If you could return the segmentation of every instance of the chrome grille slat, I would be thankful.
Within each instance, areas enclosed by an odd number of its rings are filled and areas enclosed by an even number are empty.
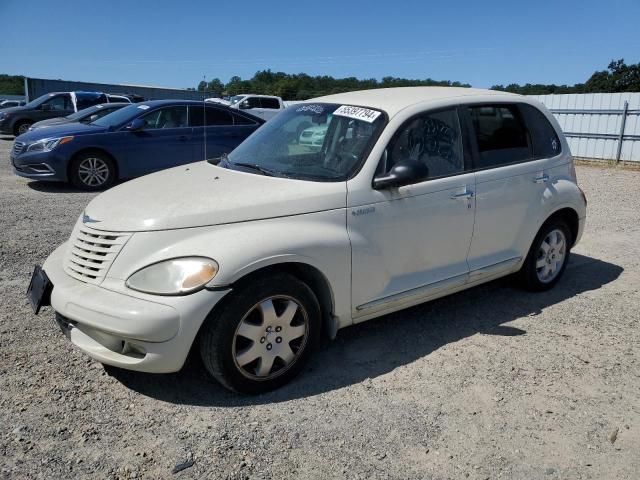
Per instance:
[[[13,151],[14,155],[19,155],[23,151],[25,144],[22,142],[16,142],[18,141],[14,142]]]
[[[75,228],[68,246],[65,261],[65,270],[68,275],[83,282],[97,284],[101,283],[118,253],[131,236],[129,233],[98,231],[81,224]]]

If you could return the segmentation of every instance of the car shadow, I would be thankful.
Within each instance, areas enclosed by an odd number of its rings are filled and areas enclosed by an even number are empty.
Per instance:
[[[5,141],[14,141],[15,137],[11,136],[0,136],[0,140]]]
[[[35,180],[27,183],[27,186],[33,190],[45,193],[62,193],[97,194],[106,190],[106,189],[94,191],[85,191],[75,187],[69,183],[49,181]],[[110,189],[124,182],[124,180],[120,180],[109,186]]]
[[[573,253],[565,275],[551,291],[537,293],[530,293],[517,288],[511,276],[446,297],[341,330],[334,341],[325,343],[313,356],[308,366],[294,381],[278,390],[257,396],[243,396],[227,391],[208,375],[197,354],[191,354],[182,371],[172,374],[149,374],[106,367],[108,373],[127,387],[144,395],[172,403],[205,406],[238,406],[274,403],[320,394],[377,377],[430,354],[443,346],[476,334],[503,336],[526,335],[527,331],[505,324],[522,317],[538,315],[543,309],[585,292],[598,289],[618,278],[623,270],[621,266]]]

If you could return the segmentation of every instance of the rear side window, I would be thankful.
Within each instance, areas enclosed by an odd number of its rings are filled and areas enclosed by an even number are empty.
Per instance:
[[[515,105],[491,105],[489,106],[473,106],[468,108],[473,125],[479,152],[477,168],[490,168],[525,161],[532,158],[528,140],[527,132],[518,109]]]
[[[206,107],[206,126],[224,126],[233,125],[233,119],[230,113],[224,110],[211,107]],[[203,106],[190,107],[190,124],[194,127],[200,127],[204,125]]]
[[[561,144],[556,132],[544,114],[536,108],[530,105],[522,104],[520,108],[530,133],[533,150],[533,156],[536,158],[548,158],[553,157],[561,153]]]
[[[76,93],[76,99],[77,109],[80,110],[87,108],[91,106],[107,102],[107,97],[103,94],[90,94]]]
[[[262,108],[273,109],[279,109],[280,105],[278,100],[273,98],[268,98],[264,97],[260,99],[262,107]]]

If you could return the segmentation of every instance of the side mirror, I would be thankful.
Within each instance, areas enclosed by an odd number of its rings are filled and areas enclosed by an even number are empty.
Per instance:
[[[136,118],[129,124],[125,127],[125,129],[133,132],[142,130],[146,125],[146,123],[143,119],[139,118]]]
[[[250,109],[250,107],[249,102],[245,100],[246,101],[242,101],[239,105],[239,109]]]
[[[393,166],[390,171],[386,174],[376,176],[373,180],[373,188],[379,190],[398,187],[418,182],[428,178],[428,167],[420,162],[414,161],[403,161]]]
[[[43,111],[50,111],[52,110],[51,105],[45,103],[40,106],[40,109]]]

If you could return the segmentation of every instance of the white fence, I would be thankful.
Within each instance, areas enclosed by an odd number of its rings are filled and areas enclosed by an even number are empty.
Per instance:
[[[556,117],[568,140],[572,153],[576,157],[620,161],[640,162],[640,93],[598,93],[591,94],[536,95],[532,97],[543,103]]]

